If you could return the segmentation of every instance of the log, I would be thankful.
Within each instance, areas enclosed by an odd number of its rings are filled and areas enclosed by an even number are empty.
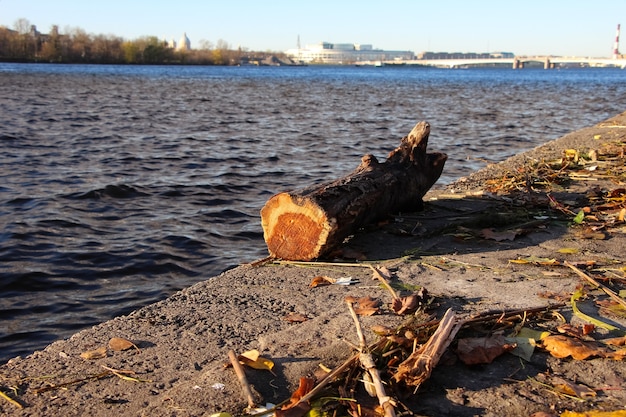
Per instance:
[[[401,141],[400,145],[388,155],[387,160],[381,163],[374,156],[369,154],[362,157],[360,165],[352,172],[343,178],[297,191],[279,193],[270,198],[260,212],[265,241],[271,257],[279,259],[307,261],[323,257],[363,226],[386,217],[393,213],[418,211],[423,207],[422,198],[441,175],[447,156],[443,153],[426,153],[431,126],[426,122],[420,122]]]

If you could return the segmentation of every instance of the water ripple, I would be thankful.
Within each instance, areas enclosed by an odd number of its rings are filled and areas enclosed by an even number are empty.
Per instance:
[[[372,153],[383,160],[418,121],[427,120],[432,125],[430,148],[450,154],[440,183],[449,182],[484,166],[624,111],[626,104],[626,72],[618,70],[521,71],[485,70],[458,71],[399,68],[368,69],[343,67],[278,68],[138,67],[0,64],[0,233],[0,361],[40,348],[57,338],[163,298],[181,288],[210,277],[234,265],[266,256],[258,211],[272,194],[337,178],[355,169],[363,154]]]

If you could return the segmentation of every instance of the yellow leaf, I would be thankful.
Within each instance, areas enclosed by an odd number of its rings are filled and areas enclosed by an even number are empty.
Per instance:
[[[565,153],[565,158],[569,160],[574,160],[572,161],[577,162],[579,158],[579,152],[575,149],[567,149],[563,152]]]
[[[530,256],[526,258],[517,259],[513,260],[509,260],[509,263],[524,264],[532,263],[537,265],[552,266],[560,264],[558,260],[551,258],[542,258],[534,256]]]
[[[537,341],[541,340],[550,335],[550,332],[531,329],[531,328],[524,327],[517,333],[516,337],[521,338],[525,338],[532,339],[536,341]]]
[[[263,370],[267,370],[271,371],[274,365],[273,362],[265,358],[261,357],[259,352],[256,350],[250,350],[240,355],[238,359],[245,365],[250,367],[254,369]]]
[[[514,260],[509,260],[509,263],[522,264],[527,264],[532,263],[526,259],[512,259]]]
[[[577,248],[562,248],[557,251],[558,252],[564,254],[575,254],[579,253],[579,249]]]
[[[95,350],[87,351],[84,352],[80,354],[81,357],[85,359],[91,360],[103,358],[107,356],[107,348],[104,346]]]
[[[240,355],[239,360],[243,360],[241,359],[244,358],[247,360],[251,361],[255,361],[259,358],[260,354],[259,350],[254,349],[243,353]]]

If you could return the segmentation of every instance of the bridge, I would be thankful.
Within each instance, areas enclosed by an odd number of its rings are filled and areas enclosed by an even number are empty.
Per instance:
[[[599,58],[577,57],[543,56],[518,56],[511,58],[501,58],[495,57],[491,58],[443,59],[425,59],[405,60],[375,61],[361,62],[357,65],[373,65],[377,66],[388,65],[414,65],[429,66],[443,68],[463,68],[475,66],[509,65],[512,69],[519,69],[524,68],[525,64],[532,63],[539,63],[546,69],[556,68],[560,65],[575,66],[602,67],[615,67],[626,68],[626,58]]]

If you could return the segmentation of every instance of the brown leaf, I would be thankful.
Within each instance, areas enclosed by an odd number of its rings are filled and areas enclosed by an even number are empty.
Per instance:
[[[380,336],[388,336],[394,334],[396,331],[396,329],[391,327],[380,325],[373,325],[372,327],[371,325],[371,330],[376,334]]]
[[[108,344],[110,349],[114,351],[124,351],[133,348],[133,347],[139,350],[135,344],[128,340],[123,338],[114,337],[110,339],[109,344]]]
[[[371,316],[380,313],[380,308],[374,307],[357,307],[354,309],[356,314],[360,316]]]
[[[380,313],[380,307],[383,303],[379,300],[368,296],[366,297],[362,297],[358,299],[355,299],[352,297],[349,298],[353,301],[349,301],[355,303],[356,301],[357,305],[354,309],[357,315],[364,316],[369,316],[374,315]],[[349,296],[345,298],[348,300]]]
[[[310,392],[314,388],[315,382],[314,378],[301,377],[299,383],[298,389],[291,395],[290,402],[274,412],[277,417],[300,417],[305,415],[311,408],[308,402],[299,403],[300,399]]]
[[[85,359],[91,360],[103,358],[107,356],[107,350],[106,346],[103,346],[99,348],[94,350],[88,351],[86,351],[80,354],[81,357]]]
[[[290,323],[301,323],[307,321],[309,318],[305,315],[300,313],[296,313],[292,312],[283,317],[283,321],[284,320]]]
[[[420,304],[421,298],[416,294],[412,294],[405,297],[399,298],[395,298],[392,302],[391,309],[399,315],[412,313],[416,311]]]
[[[607,234],[605,232],[596,230],[589,228],[585,228],[587,229],[582,230],[575,234],[580,238],[583,239],[604,240],[607,238]]]
[[[504,336],[491,336],[493,337],[481,338],[467,338],[458,340],[457,353],[461,361],[467,365],[484,364],[490,363],[496,358],[504,353],[508,352],[516,348],[516,344],[512,344],[506,343]]]
[[[580,340],[560,335],[552,335],[543,339],[542,342],[543,348],[547,350],[552,356],[559,358],[564,358],[570,356],[577,360],[583,360],[595,356],[606,357],[606,351],[600,349],[592,344],[584,342]]]
[[[595,302],[599,307],[602,312],[609,315],[613,315],[622,318],[626,318],[626,308],[621,304],[611,299],[612,300],[599,300]]]
[[[584,337],[590,332],[588,328],[585,334],[585,328],[581,327],[576,327],[567,323],[565,323],[560,325],[555,329],[560,333],[575,337],[579,339],[587,339],[590,337]]]
[[[325,276],[316,276],[311,282],[309,285],[310,288],[314,288],[320,286],[324,286],[334,284],[335,280],[329,277]]]
[[[597,395],[594,390],[586,386],[568,381],[559,377],[553,376],[551,382],[551,383],[555,389],[562,393],[584,399],[589,398],[595,397]]]

